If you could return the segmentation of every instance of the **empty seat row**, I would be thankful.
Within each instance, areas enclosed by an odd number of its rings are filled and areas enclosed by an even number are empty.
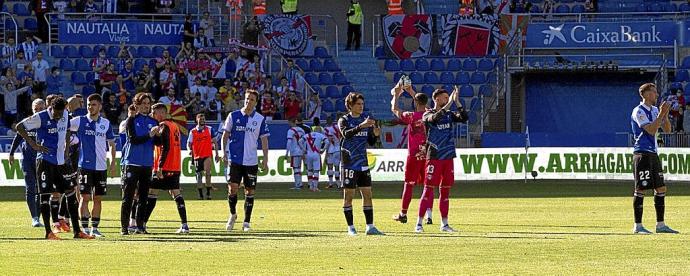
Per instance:
[[[415,61],[408,59],[397,61],[399,60],[389,59],[385,60],[384,65],[384,70],[387,71],[458,71],[462,70],[469,71],[473,71],[477,70],[482,71],[492,71],[495,66],[494,61],[490,59],[476,59],[470,58],[463,61],[456,58],[449,59],[446,64],[443,59],[434,58],[429,61],[426,59],[416,59]]]
[[[300,58],[300,59],[295,60],[295,63],[298,67],[307,72],[310,71],[319,72],[328,71],[333,72],[340,71],[339,67],[334,60],[330,58],[324,59],[323,63],[316,59],[315,58],[311,59],[304,59]]]
[[[312,86],[315,92],[319,94],[320,98],[331,98],[335,99],[342,98],[346,97],[350,92],[354,91],[354,87],[347,85],[343,86],[341,90],[336,86],[330,85],[325,87],[325,89],[321,89],[323,88],[319,86]]]
[[[87,45],[83,45],[78,48],[72,45],[63,46],[61,45],[53,45],[51,48],[51,56],[58,58],[91,58],[95,57],[103,46],[99,46],[92,47]],[[162,56],[164,51],[168,50],[171,56],[175,56],[179,50],[179,47],[175,46],[170,46],[166,48],[161,46],[155,46],[152,48],[147,46],[129,47],[130,52],[134,57],[149,58],[153,58]],[[120,46],[110,46],[106,48],[107,57],[112,58],[116,58],[120,50]]]
[[[458,84],[462,85],[467,84],[472,84],[497,83],[497,75],[493,72],[486,74],[482,72],[474,72],[471,74],[467,72],[459,72],[456,74],[452,72],[442,72],[440,75],[434,72],[427,72],[423,74],[419,72],[413,72],[408,75],[413,84],[420,84],[424,83],[429,84]],[[396,83],[404,73],[398,72],[394,74],[393,79],[394,83]]]
[[[304,78],[309,84],[314,85],[345,85],[349,84],[345,75],[341,72],[336,72],[332,74],[328,73],[322,72],[317,75],[316,73],[308,72],[304,74]]]

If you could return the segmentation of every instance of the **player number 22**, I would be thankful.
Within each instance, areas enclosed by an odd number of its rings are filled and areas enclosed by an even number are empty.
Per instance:
[[[647,180],[651,178],[649,176],[650,172],[651,171],[646,170],[648,171],[641,171],[638,173],[639,175],[640,180]]]

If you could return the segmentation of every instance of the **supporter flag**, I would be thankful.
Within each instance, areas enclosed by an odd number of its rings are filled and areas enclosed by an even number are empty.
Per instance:
[[[386,126],[382,127],[382,136],[381,143],[383,147],[388,149],[401,148],[405,148],[407,145],[407,126],[396,125],[394,126]]]
[[[168,112],[168,119],[175,123],[178,127],[182,135],[188,135],[187,122],[187,112],[184,107],[185,106],[173,104],[168,104],[170,105],[165,105]]]
[[[422,57],[429,55],[431,51],[432,33],[432,18],[430,15],[419,14],[415,15],[390,15],[382,17],[382,26],[386,44],[391,52],[399,59],[404,59]]]
[[[314,52],[314,46],[311,25],[311,16],[295,15],[269,14],[261,19],[263,29],[263,33],[267,40],[270,47],[277,50],[282,54],[288,56],[313,56]]]
[[[523,15],[501,14],[499,22],[500,33],[499,52],[502,53],[506,53],[506,47],[511,43],[514,38],[517,39],[521,37],[523,41],[517,43],[523,43],[523,47],[525,42],[524,38],[526,37],[529,20],[529,16]]]
[[[443,29],[441,49],[444,55],[455,56],[485,56],[491,54],[495,54],[498,47],[500,33],[497,24],[497,16],[493,15],[479,15],[463,16],[455,14],[441,16],[441,25]]]

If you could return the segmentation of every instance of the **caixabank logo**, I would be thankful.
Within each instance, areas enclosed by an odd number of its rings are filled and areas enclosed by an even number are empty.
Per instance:
[[[528,32],[527,43],[528,47],[540,47],[553,48],[557,47],[566,48],[609,47],[630,47],[653,46],[672,46],[677,36],[678,25],[673,22],[647,22],[643,23],[635,22],[629,23],[563,23],[558,25],[552,24],[534,24],[529,27]]]

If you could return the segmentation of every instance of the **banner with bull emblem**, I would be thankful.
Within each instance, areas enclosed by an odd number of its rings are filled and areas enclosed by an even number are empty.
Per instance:
[[[429,55],[431,51],[432,23],[432,17],[429,15],[389,15],[382,18],[382,23],[385,40],[388,50],[395,56],[400,59],[423,57]]]
[[[440,21],[443,28],[441,37],[442,43],[441,47],[443,55],[454,56],[471,56],[478,57],[496,54],[499,47],[500,37],[500,33],[497,16],[493,15],[475,15],[463,16],[455,14],[449,15],[442,15]]]
[[[314,46],[311,27],[311,16],[295,15],[270,14],[265,16],[262,20],[263,33],[269,42],[271,48],[278,50],[282,54],[288,56],[313,56],[314,52]]]

